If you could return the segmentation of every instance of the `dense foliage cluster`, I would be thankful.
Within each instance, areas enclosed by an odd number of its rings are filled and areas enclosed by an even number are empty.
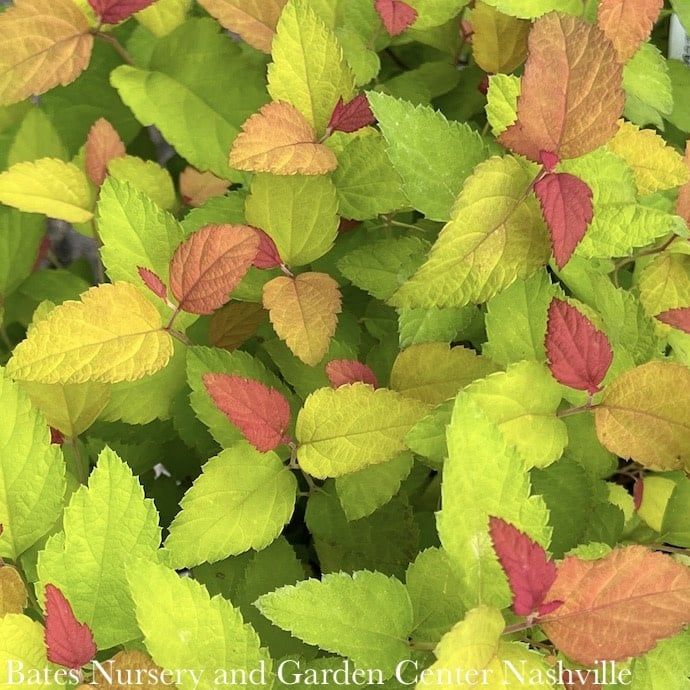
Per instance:
[[[0,689],[21,684],[59,688],[59,679],[106,688],[98,664],[163,681],[167,670],[181,690],[307,685],[283,669],[376,671],[389,689],[461,687],[457,669],[482,672],[486,687],[562,687],[571,670],[569,688],[595,687],[587,673],[615,660],[623,676],[598,676],[599,686],[630,683],[637,690],[687,690],[690,667],[690,292],[690,117],[690,67],[665,57],[671,10],[690,28],[689,3],[642,0],[16,0],[0,12],[0,349]],[[64,238],[77,238],[92,254],[64,257]],[[224,683],[222,671],[247,673]]]

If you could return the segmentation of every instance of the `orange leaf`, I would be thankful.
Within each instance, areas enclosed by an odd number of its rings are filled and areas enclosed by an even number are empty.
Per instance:
[[[574,17],[551,13],[536,21],[529,36],[529,56],[526,64],[518,105],[518,120],[501,135],[500,140],[506,147],[539,163],[541,152],[555,153],[562,159],[578,157],[603,145],[616,134],[620,117],[625,103],[625,95],[622,88],[622,66],[618,62],[614,48],[598,27]]]
[[[337,167],[337,160],[333,151],[323,144],[317,143],[315,131],[302,114],[290,104],[282,102],[273,102],[264,106],[244,123],[243,130],[234,141],[230,156],[230,165],[238,170],[257,172],[267,172],[279,175],[290,175],[294,174],[317,175],[328,173]]]
[[[195,207],[201,206],[209,199],[215,197],[223,196],[230,186],[230,182],[219,178],[209,171],[201,172],[188,165],[180,175],[179,180],[180,193],[185,204]]]
[[[270,53],[273,39],[279,16],[288,0],[199,0],[199,4],[211,15],[215,18],[227,29],[239,35],[250,45],[266,53]]]
[[[236,349],[253,336],[258,328],[265,321],[266,313],[261,304],[233,301],[215,312],[211,318],[209,329],[209,341],[213,346],[231,351]]]
[[[620,62],[625,63],[633,56],[640,46],[650,35],[654,25],[664,4],[663,0],[601,0],[598,11],[598,25],[614,45]]]
[[[6,105],[21,101],[33,95],[39,95],[58,85],[65,85],[73,82],[89,64],[94,41],[86,15],[70,0],[16,0],[9,8],[0,14],[0,104]]]
[[[114,127],[104,118],[100,118],[93,125],[88,133],[85,150],[85,166],[88,177],[97,186],[102,185],[107,175],[107,167],[109,162],[126,154],[125,145]]]
[[[300,360],[311,366],[318,364],[326,354],[337,324],[337,315],[341,310],[341,295],[338,285],[329,275],[321,273],[303,273],[294,278],[281,276],[265,284],[263,290],[263,304],[269,311],[269,316],[277,334]]]
[[[170,287],[182,310],[198,314],[210,314],[223,305],[231,293],[250,268],[258,250],[259,240],[257,233],[251,227],[240,225],[209,225],[192,234],[175,252],[170,265]]]
[[[575,557],[567,557],[560,565],[556,581],[547,595],[549,599],[557,599],[565,602],[555,613],[542,620],[541,625],[555,646],[572,660],[585,665],[592,665],[603,659],[614,661],[641,655],[655,646],[657,642],[678,632],[690,622],[690,568],[665,555],[653,552],[642,546],[635,545],[615,550],[601,560],[585,561]]]
[[[676,214],[683,218],[690,227],[690,182],[688,182],[680,189],[677,201],[676,210]],[[690,141],[688,141],[686,145],[686,151],[684,161],[689,170],[690,168]]]

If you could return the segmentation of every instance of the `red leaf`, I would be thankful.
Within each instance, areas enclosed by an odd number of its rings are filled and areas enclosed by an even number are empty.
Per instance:
[[[684,307],[665,311],[657,315],[656,318],[663,323],[690,334],[690,307]]]
[[[396,36],[404,32],[417,18],[417,13],[415,9],[401,0],[375,0],[375,8],[381,19],[386,30],[390,36]]]
[[[290,421],[291,412],[288,402],[282,394],[258,381],[234,375],[211,373],[203,377],[204,384],[216,407],[227,416],[232,423],[240,429],[250,443],[261,452],[267,452],[289,441],[285,433]]]
[[[65,437],[63,433],[54,427],[50,427],[51,437],[51,444],[59,445],[63,445],[65,441]]]
[[[552,562],[543,548],[514,526],[499,518],[491,517],[489,521],[490,535],[500,563],[508,578],[513,597],[513,609],[517,615],[527,616],[536,612],[540,615],[547,615],[563,603],[559,601],[543,602],[547,594],[557,577],[556,563]]]
[[[104,23],[111,24],[115,24],[127,18],[133,14],[151,5],[156,0],[89,0],[89,4]]]
[[[606,335],[597,329],[590,320],[565,301],[554,298],[549,306],[547,331],[545,342],[549,366],[554,377],[562,384],[593,394],[600,390],[599,386],[603,380],[611,364],[613,356],[611,345]]]
[[[326,373],[333,388],[337,388],[343,385],[360,382],[369,384],[375,388],[378,388],[378,381],[373,371],[366,365],[355,360],[340,359],[331,361],[325,366]]]
[[[540,155],[540,162],[545,168],[548,172],[552,172],[558,164],[560,160],[557,154],[553,152],[541,150]]]
[[[636,476],[633,487],[633,491],[634,507],[636,511],[641,507],[643,499],[644,493],[644,481],[641,476]]]
[[[91,661],[95,658],[97,649],[90,629],[86,624],[79,623],[76,619],[70,604],[59,589],[50,583],[45,586],[45,640],[48,660],[70,669],[78,669]]]
[[[544,218],[549,228],[554,255],[559,268],[563,268],[584,236],[593,216],[592,191],[585,182],[574,176],[567,173],[548,173],[535,183],[534,190],[539,200]]]
[[[255,229],[260,241],[257,254],[253,262],[253,266],[260,269],[271,269],[281,266],[282,261],[277,248],[271,237],[261,229]]]
[[[360,94],[345,105],[341,96],[332,114],[328,127],[329,131],[339,131],[351,133],[370,125],[373,125],[376,121],[369,105],[368,99],[364,94]]]
[[[167,300],[167,289],[161,278],[154,272],[149,269],[142,267],[138,267],[137,270],[141,279],[148,288],[157,296],[164,301]]]

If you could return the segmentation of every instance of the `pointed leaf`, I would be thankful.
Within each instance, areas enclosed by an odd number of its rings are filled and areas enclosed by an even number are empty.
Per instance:
[[[221,179],[209,171],[201,172],[188,165],[180,175],[179,180],[180,194],[185,204],[195,207],[203,206],[210,198],[223,197],[229,188],[231,183],[227,180]]]
[[[70,669],[78,669],[95,659],[97,649],[91,631],[87,625],[79,622],[75,617],[70,603],[59,589],[51,584],[47,584],[45,588],[45,639],[47,650],[47,656],[50,661]]]
[[[330,361],[326,366],[326,373],[333,388],[337,388],[341,386],[359,382],[368,384],[375,388],[378,388],[378,381],[373,371],[366,365],[354,360],[339,359]]]
[[[141,279],[149,290],[158,297],[163,300],[167,300],[167,288],[159,276],[151,270],[142,267],[138,267],[137,270],[141,278]]]
[[[592,191],[585,182],[574,176],[567,173],[546,173],[534,186],[535,193],[540,203],[543,215],[550,232],[554,256],[559,268],[563,268],[584,236],[593,217]]]
[[[415,9],[401,0],[375,0],[375,8],[386,30],[390,36],[397,36],[402,33],[415,22],[418,15]]]
[[[80,302],[68,301],[52,310],[45,318],[32,325],[27,338],[16,347],[7,368],[8,373],[16,379],[46,383],[79,383],[90,381],[109,383],[138,380],[165,367],[173,353],[172,338],[164,331],[160,315],[135,287],[127,283],[120,282],[92,288],[82,295]]]
[[[324,145],[317,142],[316,132],[300,112],[293,106],[284,102],[272,102],[262,107],[260,111],[249,118],[242,127],[242,131],[235,140],[230,155],[230,165],[239,170],[270,173],[278,175],[291,175],[295,174],[320,175],[330,172],[337,167],[337,160],[333,151]]]
[[[279,252],[272,238],[265,232],[260,229],[256,231],[259,236],[259,248],[253,264],[256,268],[263,269],[268,269],[280,267],[282,262]]]
[[[561,383],[576,389],[586,391],[592,395],[600,390],[600,386],[613,360],[613,352],[607,336],[596,328],[589,319],[566,301],[554,298],[551,302],[548,313],[548,323],[545,342],[549,366],[554,377]]]
[[[556,581],[547,596],[551,599],[563,601],[563,605],[540,623],[547,635],[559,650],[576,662],[590,666],[604,659],[613,661],[641,655],[652,648],[657,642],[678,632],[690,622],[690,568],[666,555],[655,553],[642,546],[634,545],[614,550],[601,560],[589,561],[573,556],[568,557],[560,564]]]
[[[291,414],[288,402],[282,394],[260,382],[234,375],[220,374],[206,374],[203,378],[206,389],[216,405],[243,433],[249,442],[260,452],[267,452],[286,442],[286,430],[290,421]]]
[[[650,35],[655,23],[664,4],[662,0],[601,0],[598,10],[597,21],[599,26],[614,45],[620,62],[625,63],[633,56],[639,47]]]
[[[656,315],[656,319],[668,325],[690,334],[690,307],[685,307],[668,310]]]
[[[225,28],[239,35],[250,45],[266,53],[270,53],[272,43],[279,17],[287,0],[199,0],[199,4]]]
[[[85,155],[85,166],[88,177],[95,185],[100,186],[104,181],[108,173],[108,164],[111,160],[126,155],[126,148],[116,129],[105,118],[101,118],[92,125],[87,137]]]
[[[616,132],[618,119],[623,111],[625,96],[622,87],[622,66],[618,64],[614,48],[598,27],[574,17],[551,13],[535,22],[529,36],[529,53],[518,102],[518,121],[501,135],[500,141],[510,149],[538,162],[541,151],[556,153],[561,159],[578,157],[606,143]]]
[[[255,258],[259,247],[259,239],[255,231],[250,227],[241,225],[209,225],[199,230],[189,237],[175,252],[170,265],[170,287],[182,310],[198,314],[210,314],[227,302],[230,294],[246,274]]]
[[[66,85],[74,81],[89,64],[94,38],[89,32],[89,24],[86,15],[70,0],[15,0],[9,8],[0,14],[0,103],[7,105],[21,101],[33,95],[39,95],[59,85]]]
[[[126,19],[133,14],[151,5],[156,0],[88,0],[90,5],[103,22],[109,24],[116,24]]]
[[[492,541],[500,562],[508,578],[513,596],[513,609],[517,615],[526,616],[537,612],[541,615],[546,612],[551,612],[556,602],[546,602],[545,598],[557,576],[556,564],[550,560],[545,549],[511,524],[499,518],[489,517],[489,528]]]
[[[329,131],[340,131],[348,133],[354,132],[367,126],[373,125],[376,121],[371,110],[367,97],[363,94],[360,94],[346,104],[341,97],[334,110],[328,125]]]
[[[278,277],[265,284],[263,291],[263,302],[276,332],[298,358],[306,364],[314,366],[322,360],[327,351],[337,324],[337,316],[341,310],[341,295],[338,285],[329,275],[321,273],[303,273],[294,278],[286,277]]]

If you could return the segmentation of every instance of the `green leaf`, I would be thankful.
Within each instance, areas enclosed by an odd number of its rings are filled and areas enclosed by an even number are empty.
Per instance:
[[[476,165],[487,157],[488,152],[480,136],[465,123],[450,122],[440,113],[429,107],[416,107],[412,104],[380,93],[370,92],[367,96],[388,145],[388,153],[391,161],[403,180],[403,191],[412,205],[430,219],[444,221],[451,218],[454,201],[464,182],[472,172]]]
[[[662,116],[669,116],[673,110],[673,97],[672,86],[666,60],[658,49],[652,43],[644,43],[625,66],[623,74],[623,86],[627,96],[626,109],[626,114],[648,113],[648,118],[643,116],[629,117],[635,123],[642,126],[650,122],[662,128],[663,124]]]
[[[688,89],[690,89],[690,68],[682,62],[678,60],[668,60],[668,66],[673,89],[674,103],[673,111],[667,119],[679,129],[685,132],[690,132],[690,99],[687,98]]]
[[[45,221],[40,215],[22,213],[10,208],[0,207],[0,296],[7,297],[31,274],[38,254],[38,250],[45,232]]]
[[[342,49],[335,35],[312,9],[305,0],[289,0],[280,16],[272,46],[272,62],[268,70],[268,90],[273,100],[289,102],[302,112],[320,137],[324,132],[339,98],[348,103],[354,93],[354,77],[342,54]]]
[[[144,644],[158,666],[169,669],[185,669],[195,671],[198,682],[187,672],[177,687],[181,690],[212,690],[221,685],[230,685],[233,671],[246,673],[235,673],[233,686],[239,688],[266,687],[254,680],[257,674],[249,676],[250,671],[263,668],[267,677],[271,670],[272,662],[266,651],[260,647],[259,637],[250,625],[245,623],[239,610],[220,596],[211,597],[203,586],[188,577],[179,577],[174,571],[155,563],[139,560],[128,570],[128,581],[139,627],[144,636]],[[228,675],[223,681],[223,671]]]
[[[472,325],[482,318],[481,312],[472,304],[465,307],[440,309],[436,308],[422,308],[400,309],[399,314],[399,340],[401,348],[406,348],[412,345],[431,342],[445,342],[449,343],[456,340],[464,340],[468,338],[456,337],[466,334],[470,329]]]
[[[46,157],[67,160],[68,154],[59,135],[50,119],[43,110],[38,107],[32,107],[20,123],[9,149],[6,165],[11,166],[19,162],[32,161]]]
[[[629,687],[633,690],[688,690],[690,686],[690,633],[686,630],[668,639],[663,640],[652,650],[632,661],[632,681]]]
[[[4,370],[0,369],[0,415],[4,421],[0,433],[0,523],[4,528],[0,540],[0,556],[14,560],[33,545],[52,528],[62,510],[65,491],[65,467],[61,450],[50,442],[50,432],[43,416],[33,407],[26,393],[6,376]]]
[[[488,531],[488,517],[493,516],[500,517],[514,525],[544,547],[548,546],[551,535],[548,510],[542,498],[532,495],[530,479],[525,463],[513,446],[508,444],[500,430],[478,406],[469,394],[463,392],[457,397],[447,437],[449,456],[445,463],[442,487],[442,509],[437,515],[438,532],[443,546],[464,580],[463,598],[469,605],[481,602],[505,608],[512,600],[504,573],[496,557]]]
[[[364,220],[406,208],[408,203],[401,190],[402,180],[389,160],[384,141],[379,134],[353,136],[337,154],[338,167],[333,174],[333,181],[337,190],[340,215],[348,219]]]
[[[517,104],[521,89],[521,82],[519,77],[512,75],[497,74],[489,76],[489,88],[487,94],[487,103],[486,108],[487,118],[491,126],[494,136],[498,136],[508,129],[517,119]]]
[[[209,170],[224,179],[241,180],[238,174],[229,167],[228,158],[231,145],[245,120],[266,101],[262,71],[244,56],[239,46],[220,33],[220,26],[211,19],[191,19],[160,40],[155,47],[147,69],[123,65],[112,71],[111,82],[142,124],[158,126],[167,141],[190,163],[200,170]]]
[[[159,546],[161,536],[156,508],[151,500],[144,497],[143,489],[129,467],[112,451],[107,448],[99,455],[98,463],[89,478],[88,486],[82,486],[74,493],[64,514],[63,531],[51,537],[39,555],[38,570],[41,587],[50,582],[58,587],[70,601],[77,619],[89,625],[99,648],[105,649],[136,639],[139,633],[128,591],[125,573],[129,564],[138,558],[153,558]]]
[[[550,12],[555,11],[578,16],[582,16],[583,4],[582,0],[486,0],[486,4],[494,7],[505,14],[525,19],[532,19],[540,17]]]
[[[185,495],[180,505],[181,509],[170,527],[170,532],[165,544],[169,564],[177,569],[194,566],[204,562],[214,562],[250,549],[261,550],[270,544],[279,534],[292,515],[296,498],[297,483],[294,475],[273,452],[262,454],[245,442],[239,442],[205,463],[200,475]]]
[[[453,210],[453,219],[442,230],[426,261],[413,277],[404,284],[389,301],[397,307],[460,307],[472,302],[486,301],[519,278],[525,278],[547,262],[551,249],[538,203],[533,195],[529,195],[529,189],[535,177],[535,168],[513,157],[495,157],[478,165],[466,182]]]
[[[674,11],[678,16],[686,31],[686,32],[690,32],[690,8],[681,0],[671,0],[671,5]]]
[[[419,420],[410,430],[405,438],[405,442],[412,451],[428,460],[430,465],[437,469],[441,467],[448,454],[446,438],[446,429],[450,422],[454,404],[454,400],[450,400],[435,408],[431,413]]]
[[[46,655],[46,647],[44,639],[44,629],[41,624],[24,615],[9,614],[0,618],[0,638],[2,642],[0,649],[0,689],[7,690],[18,685],[16,669],[19,668],[27,679],[32,672],[39,678],[44,679],[44,672],[48,671],[48,680],[31,683],[33,687],[44,690],[57,690],[61,685],[50,680],[52,674],[58,669],[48,662]]]
[[[308,397],[297,418],[296,435],[298,443],[298,457],[302,470],[318,478],[338,477],[394,458],[405,449],[404,436],[414,423],[420,419],[428,408],[424,403],[404,396],[394,391],[380,388],[376,390],[365,384],[357,383],[335,389],[321,388]]]
[[[443,635],[449,631],[457,621],[463,618],[466,608],[461,596],[463,584],[446,553],[440,548],[430,548],[420,553],[410,565],[406,574],[406,584],[413,607],[415,624],[412,633],[413,640],[430,643],[438,643]]]
[[[388,502],[398,491],[401,484],[409,474],[412,468],[414,460],[411,454],[406,452],[394,459],[384,463],[367,467],[361,470],[338,477],[335,482],[336,490],[345,514],[349,520],[357,520],[372,514],[380,507]]]
[[[414,23],[414,28],[422,30],[442,25],[457,16],[464,7],[469,4],[469,0],[410,0],[409,4],[417,10],[418,16]]]
[[[376,572],[360,571],[350,575],[343,573],[325,575],[321,581],[310,579],[293,586],[283,587],[260,598],[257,603],[261,612],[275,624],[308,643],[349,658],[359,667],[380,669],[385,677],[392,676],[397,663],[409,655],[407,640],[413,626],[412,604],[404,585],[397,580]]]
[[[336,239],[339,221],[337,193],[335,187],[328,176],[277,176],[266,174],[256,174],[252,181],[250,194],[246,202],[246,218],[248,223],[265,231],[274,240],[284,264],[295,267],[311,263],[328,252]]]
[[[134,156],[124,156],[111,160],[108,166],[108,172],[111,177],[123,182],[128,182],[142,191],[155,203],[161,208],[169,210],[176,205],[176,197],[172,179],[169,172],[154,161],[141,159]]]

